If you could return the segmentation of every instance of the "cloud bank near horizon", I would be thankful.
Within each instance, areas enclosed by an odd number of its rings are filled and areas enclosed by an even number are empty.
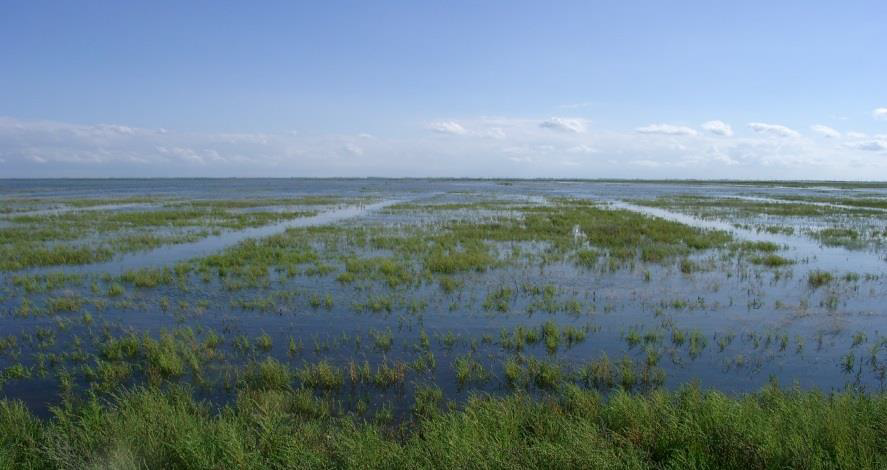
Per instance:
[[[199,133],[108,124],[90,125],[0,117],[0,177],[124,177],[159,176],[390,176],[598,178],[667,178],[875,179],[878,174],[887,178],[887,134],[866,134],[814,124],[804,133],[779,123],[752,122],[735,126],[719,119],[693,125],[656,122],[625,131],[601,129],[588,119],[562,116],[533,119],[501,117],[432,120],[407,129],[397,138],[358,134],[252,133]]]

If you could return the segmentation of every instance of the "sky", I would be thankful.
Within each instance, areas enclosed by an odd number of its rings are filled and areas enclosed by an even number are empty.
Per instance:
[[[887,1],[494,1],[242,1],[82,1],[0,0],[0,178],[60,177],[325,176],[588,178],[699,178],[887,180]]]

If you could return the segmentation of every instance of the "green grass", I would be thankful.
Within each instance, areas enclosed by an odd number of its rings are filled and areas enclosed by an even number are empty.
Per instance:
[[[236,403],[216,412],[183,389],[139,388],[115,395],[109,402],[97,401],[59,407],[49,419],[37,419],[18,401],[0,400],[0,467],[7,468],[566,468],[826,468],[878,469],[887,467],[887,396],[784,391],[771,386],[758,393],[737,398],[691,388],[641,395],[617,392],[605,400],[595,393],[571,387],[539,400],[520,392],[494,399],[479,394],[457,409],[443,410],[439,390],[427,388],[416,394],[412,425],[400,430],[338,412],[326,399],[313,397],[304,390],[243,391]]]
[[[174,274],[172,270],[166,268],[162,269],[143,269],[124,272],[119,278],[125,283],[133,285],[137,287],[147,288],[171,284],[174,280]]]
[[[464,282],[456,279],[450,276],[441,276],[439,280],[439,284],[441,288],[444,292],[449,294],[464,286]]]
[[[485,310],[492,311],[507,312],[509,309],[511,301],[514,296],[514,292],[511,288],[503,287],[495,290],[487,295],[484,301],[483,306]]]
[[[272,338],[268,334],[263,332],[258,338],[257,336],[255,343],[258,349],[266,353],[271,351],[273,345]]]
[[[330,196],[305,196],[294,198],[264,198],[232,199],[228,200],[222,199],[193,200],[174,204],[169,204],[173,207],[180,204],[184,204],[194,208],[233,209],[240,209],[275,206],[299,206],[332,205],[343,203],[354,203],[360,201],[357,199],[349,198],[349,199]]]
[[[832,282],[833,276],[830,272],[816,270],[808,273],[808,282],[809,286],[815,289],[828,284]]]
[[[577,264],[584,267],[589,268],[595,267],[600,256],[599,253],[593,250],[584,249],[577,252]]]
[[[472,242],[464,241],[458,247],[450,243],[443,243],[432,250],[425,258],[425,266],[431,273],[446,274],[452,274],[460,272],[475,271],[481,272],[496,264],[496,259],[489,253],[488,249],[481,241],[473,240]]]
[[[527,364],[527,371],[534,384],[541,389],[554,389],[562,383],[562,370],[559,364],[533,359],[531,357]]]
[[[787,200],[806,201],[836,204],[861,208],[866,208],[887,209],[887,200],[880,198],[859,198],[837,197],[833,198],[812,196],[781,196],[781,198]]]
[[[252,212],[242,213],[225,210],[226,201],[214,201],[213,204],[181,208],[181,203],[172,208],[125,212],[109,211],[69,212],[60,214],[11,216],[9,227],[0,227],[0,271],[14,271],[32,267],[85,264],[110,260],[116,254],[151,249],[161,246],[195,241],[222,230],[237,230],[265,225],[290,219],[315,215],[316,211],[286,212]],[[156,230],[172,230],[170,234],[157,234]],[[94,205],[90,199],[82,207]]]
[[[256,390],[285,390],[289,388],[293,378],[293,374],[287,366],[270,357],[260,362],[252,364],[246,368],[243,379],[246,386],[251,389]]]
[[[415,273],[404,263],[391,258],[375,257],[377,258],[360,258],[352,256],[345,259],[345,271],[338,276],[337,280],[344,283],[348,283],[363,279],[368,280],[384,280],[391,288],[403,285],[411,285],[415,277]]]
[[[809,233],[812,237],[817,239],[827,246],[837,247],[844,247],[848,249],[860,249],[866,247],[866,234],[852,228],[838,227],[831,227]],[[877,234],[872,235],[877,238]]]
[[[321,361],[314,364],[307,364],[296,371],[296,375],[305,387],[316,389],[329,390],[337,389],[343,384],[344,380],[342,370],[326,361]]]
[[[733,215],[746,216],[754,216],[765,215],[779,217],[814,217],[829,216],[839,214],[849,214],[863,216],[870,216],[876,214],[871,209],[861,205],[853,208],[844,208],[813,205],[800,202],[777,202],[691,195],[680,195],[676,196],[663,196],[653,200],[638,200],[633,202],[646,206],[680,210],[708,216],[714,215],[723,216]]]
[[[749,260],[752,264],[761,265],[773,268],[787,266],[793,264],[794,261],[775,254],[770,253],[765,255],[758,255],[750,257]]]
[[[59,245],[49,246],[28,242],[18,242],[9,244],[0,245],[0,271],[13,271],[31,267],[85,264],[110,260],[114,252],[104,247],[95,248],[86,246]]]
[[[490,376],[483,364],[470,355],[465,355],[456,358],[453,363],[453,367],[455,372],[456,378],[460,385],[486,381]]]
[[[777,251],[781,248],[778,244],[772,242],[760,241],[744,241],[739,243],[735,246],[739,249],[746,251],[758,252],[773,253]]]
[[[373,248],[391,250],[402,256],[421,259],[424,269],[433,274],[451,275],[459,273],[482,272],[506,263],[497,254],[494,248],[497,243],[542,242],[548,246],[543,258],[550,261],[572,257],[577,265],[587,268],[595,267],[600,257],[607,256],[617,264],[629,262],[638,257],[643,261],[660,263],[698,251],[725,247],[732,239],[727,232],[706,230],[625,210],[612,210],[586,201],[573,199],[557,199],[552,206],[516,206],[506,215],[497,216],[485,221],[456,220],[445,223],[433,233],[418,233],[379,235],[372,237]],[[576,229],[584,235],[580,244],[575,237]]]
[[[370,330],[369,334],[373,339],[374,343],[374,347],[379,351],[386,352],[390,351],[393,343],[393,335],[390,330],[382,331]]]

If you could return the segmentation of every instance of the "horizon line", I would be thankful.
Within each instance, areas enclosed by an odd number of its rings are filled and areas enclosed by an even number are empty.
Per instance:
[[[544,177],[476,177],[440,176],[393,176],[389,177],[383,176],[252,176],[245,177],[235,176],[155,176],[137,177],[133,176],[93,177],[83,177],[63,176],[61,177],[0,177],[0,181],[66,180],[193,180],[197,179],[208,180],[227,180],[231,179],[246,180],[392,180],[451,180],[474,181],[557,181],[580,182],[670,182],[737,183],[773,183],[777,182],[792,183],[840,183],[863,184],[887,184],[887,180],[842,180],[820,179],[736,179],[714,178],[570,178]]]

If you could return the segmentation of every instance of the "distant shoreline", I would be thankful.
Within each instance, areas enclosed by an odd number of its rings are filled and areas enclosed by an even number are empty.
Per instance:
[[[792,185],[810,184],[821,185],[887,185],[887,180],[784,180],[774,179],[756,180],[734,179],[641,179],[619,178],[511,178],[489,177],[382,177],[378,176],[358,177],[335,176],[313,177],[233,177],[43,177],[39,178],[35,177],[0,178],[0,181],[57,181],[61,180],[80,181],[122,181],[133,180],[137,181],[156,180],[310,180],[388,180],[396,181],[409,180],[452,181],[521,182],[566,182],[589,183],[624,183],[647,184],[724,184],[757,185],[785,184]]]

